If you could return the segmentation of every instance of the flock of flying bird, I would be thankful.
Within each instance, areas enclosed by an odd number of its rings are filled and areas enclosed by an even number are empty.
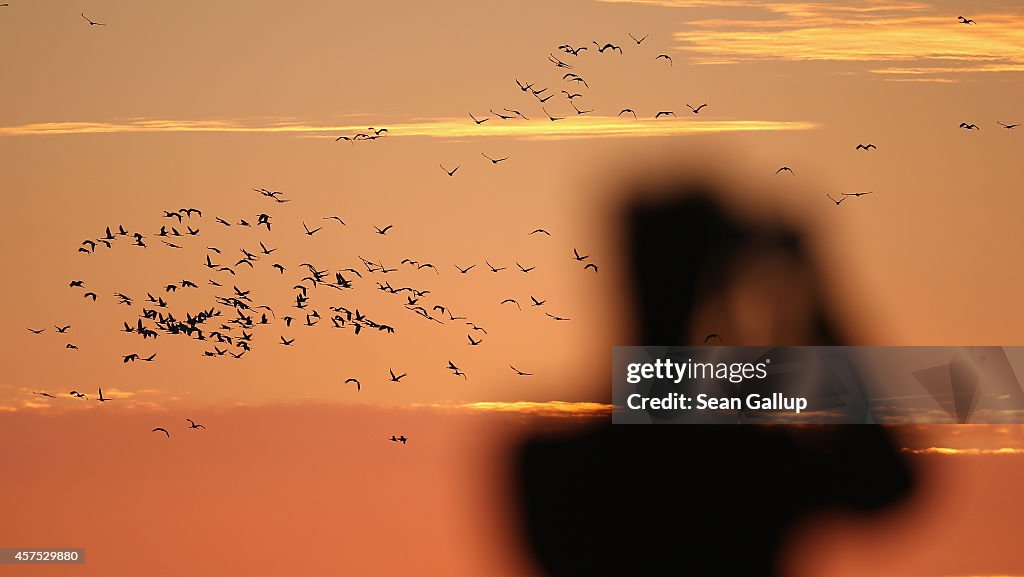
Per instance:
[[[569,56],[557,56],[551,52],[547,60],[563,73],[561,79],[570,89],[549,90],[548,86],[540,87],[534,82],[524,82],[516,78],[515,82],[521,92],[530,94],[534,97],[543,115],[552,122],[566,119],[571,113],[556,116],[547,110],[547,103],[560,92],[571,107],[575,115],[581,116],[594,112],[594,109],[580,109],[575,100],[584,96],[591,88],[586,79],[576,72],[567,71],[575,69],[574,64],[566,61],[570,57],[577,58],[590,49],[588,45],[561,44],[556,49]],[[530,120],[520,109],[503,107],[504,115],[490,107],[488,115],[477,116],[471,112],[468,116],[472,122],[479,126],[493,119],[505,121],[515,119]],[[622,44],[595,41],[591,42],[596,53],[624,55]],[[858,198],[875,193],[873,191],[839,193],[839,199],[826,192],[826,197],[837,206],[851,198]],[[371,140],[380,137],[380,132],[370,128],[368,133],[361,133],[351,137],[342,135],[336,139],[354,142],[360,139]],[[677,117],[675,110],[659,110],[653,113],[653,119]],[[854,150],[870,152],[878,149],[874,143],[858,143]],[[634,108],[626,107],[620,109],[617,116],[630,115],[635,119],[640,118]],[[692,114],[699,114],[709,103],[704,103],[694,106],[687,102],[686,106]],[[638,37],[628,32],[629,39],[637,46],[642,45],[649,35]],[[653,59],[674,65],[671,56],[660,52]],[[442,164],[440,168],[450,177],[454,176],[462,165],[458,165],[450,169]],[[957,20],[960,24],[977,25],[977,21],[958,15]],[[958,127],[968,130],[980,130],[979,126],[973,123],[963,122]],[[1005,129],[1016,129],[1020,124],[997,121],[998,125]],[[775,174],[786,173],[796,175],[790,166],[781,166]],[[494,158],[483,154],[484,158],[495,164],[505,161],[508,157]]]
[[[591,87],[585,78],[578,73],[569,71],[575,69],[574,64],[564,61],[572,57],[576,59],[580,57],[582,52],[590,50],[587,45],[574,46],[570,44],[561,44],[556,49],[569,56],[557,56],[553,53],[548,55],[548,61],[561,71],[561,80],[567,87],[555,90],[539,86],[534,82],[525,82],[515,79],[519,90],[532,96],[547,119],[552,122],[564,120],[570,113],[556,117],[547,110],[547,102],[560,93],[571,107],[574,115],[581,116],[594,112],[594,109],[581,109],[575,102],[577,98],[584,97]],[[471,112],[468,117],[478,126],[492,119],[507,120],[519,119],[530,120],[521,110],[503,107],[504,114],[497,112],[492,107],[488,109],[491,116],[483,115],[479,118]],[[608,42],[592,41],[596,54],[606,54],[624,55],[623,46]],[[674,110],[659,110],[654,113],[653,118],[676,117]],[[631,115],[636,119],[640,117],[633,108],[626,107],[619,110],[618,116]],[[709,104],[703,103],[696,106],[685,104],[692,114],[698,114]],[[657,61],[665,61],[672,67],[673,61],[670,55],[662,53],[653,58]],[[637,37],[630,33],[628,35],[636,46],[642,45],[648,36]]]
[[[203,344],[203,357],[242,359],[253,350],[257,332],[277,328],[279,346],[293,346],[297,338],[280,333],[281,328],[325,326],[358,335],[365,331],[396,332],[396,323],[352,305],[324,303],[319,295],[345,293],[359,284],[374,282],[377,290],[392,296],[402,311],[440,325],[454,324],[466,332],[466,346],[482,346],[488,331],[441,302],[429,302],[431,290],[422,286],[394,286],[384,277],[402,267],[442,274],[435,264],[406,258],[395,267],[359,256],[361,266],[333,269],[308,262],[285,265],[267,239],[259,239],[254,245],[235,247],[236,253],[213,246],[206,247],[200,262],[209,272],[205,285],[212,288],[212,299],[204,306],[190,310],[172,310],[175,292],[200,290],[201,283],[186,278],[166,283],[138,298],[119,292],[112,293],[116,303],[128,308],[138,305],[138,313],[121,324],[121,332],[138,336],[143,344],[162,338],[190,339]],[[580,108],[576,101],[590,93],[590,83],[575,70],[584,51],[601,58],[619,57],[626,52],[619,43],[594,41],[589,45],[562,44],[547,58],[561,76],[564,88],[555,89],[515,79],[517,89],[533,98],[540,111],[551,122],[592,113],[594,109]],[[152,246],[154,237],[169,250],[187,250],[185,239],[202,236],[203,211],[190,207],[164,211],[165,223],[149,234],[122,226],[106,227],[102,235],[82,241],[77,252],[90,256],[119,244],[139,250]],[[284,315],[264,301],[257,301],[252,289],[239,288],[245,270],[268,265],[282,277],[291,272],[293,299]],[[216,215],[211,226],[272,231],[272,215],[266,210],[230,220]],[[490,108],[487,114],[469,113],[469,120],[479,126],[491,121],[530,120],[519,108]],[[369,127],[366,131],[336,137],[335,142],[370,142],[387,137],[389,129]],[[546,310],[547,301],[530,294],[527,307],[541,309],[552,321],[570,321],[568,317]],[[599,265],[573,247],[569,260],[597,274]],[[536,268],[515,262],[516,269],[483,261],[488,270],[495,274],[510,270],[526,275]],[[69,288],[81,290],[81,297],[93,303],[101,297],[78,278],[69,282]],[[123,364],[154,362],[158,354],[129,352],[122,355]],[[258,195],[276,204],[292,202],[283,192],[256,187]],[[826,195],[837,207],[846,200],[874,194],[870,191]],[[557,117],[551,113],[552,99],[557,96],[573,110]],[[497,299],[497,306],[523,310],[523,304],[516,298]],[[400,383],[409,374],[387,367],[387,382]],[[455,377],[469,378],[463,369],[449,359],[445,368]],[[313,238],[327,223],[314,226],[302,222],[302,234]],[[468,275],[478,263],[452,263],[458,275]],[[509,161],[509,157],[480,153],[492,166]],[[391,224],[371,225],[375,234],[385,237],[395,226]],[[447,166],[441,162],[440,167],[448,177],[455,177],[462,165]],[[858,143],[854,150],[873,153],[878,147],[874,143]],[[342,216],[328,215],[321,220],[348,227]],[[660,52],[652,59],[674,67],[671,56]],[[652,118],[676,117],[675,110],[656,110]],[[635,48],[641,46],[649,37],[628,34]],[[707,103],[685,106],[695,116],[708,107]],[[363,387],[359,378],[347,377],[344,384],[354,384],[358,393]],[[57,334],[69,334],[71,325],[54,325]],[[531,237],[552,235],[539,227],[527,234]],[[91,28],[107,25],[80,14]],[[639,116],[633,108],[620,108],[618,115]],[[533,375],[508,364],[517,378]],[[73,389],[67,395],[77,399],[89,399],[85,394]],[[781,166],[775,174],[795,174],[790,166]],[[960,129],[981,130],[976,124],[963,122]],[[404,445],[408,438],[394,435],[389,440]],[[959,23],[976,26],[976,21],[960,16]],[[188,429],[206,429],[190,418]],[[1003,129],[1015,129],[1019,124],[998,122]],[[111,401],[99,388],[97,402]],[[43,335],[45,328],[27,328],[32,334]],[[710,334],[704,341],[722,340],[718,334]],[[78,350],[76,343],[66,342],[66,349]],[[171,437],[165,427],[151,429]],[[49,392],[32,393],[55,399]]]
[[[465,333],[467,347],[483,346],[488,330],[446,304],[434,300],[430,288],[422,285],[393,286],[387,275],[403,269],[443,274],[435,263],[405,258],[396,267],[358,255],[359,265],[342,268],[323,267],[309,262],[283,264],[276,247],[270,246],[270,233],[316,235],[330,221],[340,228],[350,226],[340,215],[323,216],[324,224],[313,227],[301,221],[302,231],[275,228],[269,209],[240,217],[205,216],[201,208],[185,207],[162,212],[162,223],[145,232],[121,225],[105,227],[100,235],[84,239],[76,250],[85,257],[118,250],[201,251],[194,262],[207,270],[205,282],[176,277],[172,282],[157,283],[141,297],[116,290],[108,301],[131,311],[132,318],[120,321],[120,332],[137,336],[143,347],[167,338],[188,339],[201,345],[203,357],[241,359],[254,350],[258,332],[275,331],[277,345],[291,347],[297,342],[293,329],[323,326],[357,336],[368,330],[395,334],[398,318],[386,321],[354,304],[328,301],[359,286],[374,286],[396,305],[386,315],[393,318],[395,311],[439,325],[448,325]],[[286,310],[257,299],[253,290],[240,288],[247,271],[258,267],[267,267],[295,291]],[[205,222],[226,232],[252,230],[244,244],[228,249],[210,245],[202,249],[198,240],[186,242],[188,238],[204,239]],[[67,285],[89,303],[106,301],[83,279],[72,279]],[[119,356],[123,365],[156,362],[157,352],[128,351]],[[207,286],[210,299],[201,306],[179,307],[176,302],[178,293],[202,294]],[[529,274],[537,268],[516,262],[515,269],[483,261],[490,274],[508,273]],[[596,273],[599,267],[591,258],[574,247],[566,259]],[[283,192],[254,187],[258,196],[275,205],[292,201]],[[547,301],[530,294],[531,308],[541,309],[552,321],[570,321],[568,317],[548,310]],[[80,350],[77,344],[68,341],[74,334],[70,324],[53,325],[68,349]],[[385,382],[401,383],[409,374],[388,366]],[[467,275],[477,268],[478,263],[455,263],[450,274]],[[516,298],[495,298],[496,307],[524,308]],[[454,376],[469,379],[467,372],[449,359],[445,367]],[[537,228],[523,235],[532,238],[551,238],[549,230]],[[370,225],[375,235],[386,236],[395,225]],[[361,391],[363,382],[353,375],[343,381]],[[510,363],[509,368],[517,378],[533,376]],[[26,327],[33,335],[47,334],[47,327]],[[85,394],[73,389],[68,397],[89,400]],[[103,403],[110,401],[99,388],[96,400]],[[155,427],[152,431],[171,436],[166,427]],[[58,398],[47,392],[33,392],[41,397]],[[206,428],[190,420],[190,429]],[[408,441],[404,436],[391,439],[404,444]]]

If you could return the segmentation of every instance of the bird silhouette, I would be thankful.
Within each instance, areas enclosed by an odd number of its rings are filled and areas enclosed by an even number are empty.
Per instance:
[[[827,197],[834,202],[837,206],[841,204],[846,198],[849,198],[847,196],[843,196],[838,200],[835,199],[828,194],[826,194]]]
[[[80,16],[88,22],[90,26],[105,26],[106,24],[104,23],[93,21],[89,18],[83,13]]]
[[[345,380],[346,384],[351,382],[356,384],[357,386],[357,392],[362,390],[361,389],[361,383],[358,379],[354,378],[349,378]]]
[[[581,110],[576,106],[574,102],[570,101],[571,106],[573,107],[577,114],[578,115],[583,115],[588,113],[593,112],[593,109],[587,110]]]
[[[576,82],[582,84],[589,89],[589,85],[584,78],[574,73],[568,73],[563,76],[563,80],[571,82]],[[569,98],[569,100],[573,100],[573,98]]]
[[[552,54],[549,54],[549,61],[553,63],[557,68],[561,68],[570,69],[573,67],[572,66],[562,61],[556,57]]]
[[[598,47],[599,53],[603,53],[607,50],[611,50],[616,51],[621,54],[622,52],[622,48],[613,44],[609,43],[602,45],[595,41],[593,41],[593,44]]]
[[[695,114],[697,114],[705,107],[709,105],[706,103],[704,103],[699,106],[695,108],[688,104],[687,103],[687,107],[691,109],[691,111]]]
[[[506,160],[508,160],[508,157],[497,158],[497,159],[489,157],[489,156],[483,153],[481,153],[481,155],[495,165]]]
[[[193,420],[189,418],[185,419],[190,423],[189,429],[204,429],[206,428],[203,424],[198,424]]]
[[[669,55],[665,54],[660,54],[654,59],[658,60],[659,59],[663,59],[667,60],[670,64],[671,67],[673,64],[673,60]]]
[[[168,431],[164,428],[160,427],[155,427],[157,428],[152,429],[152,432],[161,432],[165,434],[168,439],[170,435]]]
[[[449,360],[446,368],[453,371],[456,375],[460,374],[460,369],[459,367],[455,365],[453,361]],[[465,376],[464,373],[463,376]]]
[[[502,109],[506,111],[514,114],[525,120],[530,120],[523,113],[517,110],[505,108]]]
[[[787,172],[791,174],[794,174],[793,170],[789,167],[787,166],[783,166],[777,170],[775,174],[778,174],[782,172]]]
[[[390,381],[395,382],[400,382],[402,378],[406,377],[408,373],[403,373],[400,375],[396,375],[393,370],[389,368],[390,377]]]
[[[970,123],[960,123],[959,127],[962,128],[969,130],[981,130],[979,129],[981,128],[974,124]]]
[[[510,303],[515,304],[521,311],[521,307],[517,300],[511,299],[505,299],[499,304],[503,304]]]
[[[459,170],[460,166],[460,165],[451,170],[449,170],[442,165],[440,165],[440,168],[450,177],[454,176],[455,173]]]
[[[520,370],[510,364],[510,368],[519,376],[531,376],[532,374],[533,373],[528,373]]]
[[[977,23],[973,20],[968,18],[966,18],[962,15],[957,17],[958,18],[958,22],[962,24],[975,24]]]
[[[555,117],[550,114],[546,109],[546,108],[542,107],[542,109],[545,113],[550,121],[552,121],[552,122],[564,119],[564,117]]]
[[[1015,123],[1013,124],[1007,124],[997,121],[997,123],[1001,126],[1006,129],[1013,129],[1019,126],[1020,125]]]
[[[874,144],[868,143],[870,144],[858,144],[856,147],[857,150],[863,150],[867,151],[872,150],[877,148]]]

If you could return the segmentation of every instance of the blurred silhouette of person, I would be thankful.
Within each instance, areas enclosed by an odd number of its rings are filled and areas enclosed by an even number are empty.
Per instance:
[[[839,508],[868,512],[906,497],[912,487],[912,473],[885,429],[872,425],[836,425],[812,427],[736,425],[614,426],[609,423],[589,430],[528,440],[517,456],[526,540],[543,569],[552,577],[618,575],[682,575],[752,577],[779,575],[783,540],[795,523],[815,511]],[[846,343],[823,301],[821,284],[801,235],[790,227],[747,224],[717,203],[714,186],[669,184],[642,193],[624,212],[626,255],[630,262],[637,334],[632,344],[658,346],[702,344],[707,333],[718,333],[728,345],[838,345]]]

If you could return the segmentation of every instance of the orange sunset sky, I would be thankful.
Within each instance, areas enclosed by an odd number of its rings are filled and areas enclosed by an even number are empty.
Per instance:
[[[1024,121],[1024,8],[1012,1],[569,0],[554,2],[174,2],[8,0],[0,9],[0,185],[4,193],[0,344],[5,352],[0,381],[0,546],[87,547],[90,562],[78,568],[38,568],[41,574],[112,575],[300,575],[537,575],[517,531],[508,454],[531,431],[578,427],[608,416],[610,349],[632,341],[614,213],[624,178],[667,170],[695,170],[738,184],[727,198],[746,213],[801,222],[811,233],[834,303],[860,345],[1024,345],[1019,184],[1024,130],[1001,127]],[[903,429],[908,454],[928,475],[912,503],[871,522],[824,518],[792,542],[790,574],[915,576],[1024,575],[1009,517],[1024,512],[1024,501],[1012,495],[1024,466],[1024,435],[1018,426]],[[204,353],[238,347],[171,334],[145,340],[121,328],[136,322],[150,292],[178,318],[216,306],[208,331],[236,315],[213,299],[233,295],[233,285],[273,311],[242,358]],[[396,332],[331,328],[331,307],[357,309]],[[312,286],[301,263],[344,274],[352,289]],[[145,234],[145,250],[124,236],[85,254],[78,249],[120,226]],[[382,283],[430,291],[418,300],[439,322],[409,311],[408,294],[376,290]],[[308,287],[309,309],[294,309],[297,283]],[[156,236],[161,226],[200,233],[166,239]],[[386,127],[377,140],[335,140]],[[163,215],[187,207],[203,211],[181,221]],[[935,550],[936,543],[966,541],[975,548]],[[572,258],[574,248],[599,267],[596,273]],[[271,231],[255,225],[259,212],[272,215]],[[370,273],[359,257],[396,271]],[[286,204],[258,194],[259,187],[280,192]],[[561,44],[589,47],[575,56],[558,49]],[[837,206],[826,197],[862,191]],[[245,562],[233,556],[244,545],[255,551]],[[548,89],[537,98],[516,81]],[[299,548],[332,552],[296,559]],[[410,437],[405,447],[387,441],[392,434]],[[206,425],[206,430],[187,430],[186,417]],[[235,273],[204,267],[206,257]],[[622,47],[599,54],[594,42]],[[132,352],[155,361],[123,362]],[[260,257],[244,265],[242,248]],[[94,402],[99,387],[111,403]]]

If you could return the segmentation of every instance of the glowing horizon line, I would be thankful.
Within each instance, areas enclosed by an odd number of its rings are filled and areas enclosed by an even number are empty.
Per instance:
[[[531,415],[570,417],[611,416],[613,405],[603,403],[583,401],[554,401],[479,401],[455,403],[450,402],[414,404],[409,408],[422,408],[477,412],[517,413]]]
[[[603,403],[591,402],[548,401],[541,402],[527,401],[502,402],[497,401],[478,401],[456,405],[458,408],[483,412],[502,412],[567,416],[587,416],[610,415],[612,411],[612,405]]]
[[[1014,448],[1006,447],[995,449],[985,449],[975,448],[961,449],[945,447],[936,447],[935,446],[922,449],[901,448],[901,451],[906,453],[915,454],[948,455],[1024,455],[1024,448]]]
[[[563,417],[584,417],[611,416],[612,405],[595,402],[553,401],[488,401],[416,403],[404,405],[388,405],[333,403],[328,404],[349,407],[389,410],[404,410],[435,409],[461,411],[480,413],[517,413],[527,415]],[[22,400],[19,404],[0,402],[0,413],[28,411],[40,411],[64,413],[91,410],[99,407],[93,404],[76,403],[60,406],[53,404],[50,399],[41,399],[31,398]],[[151,400],[134,398],[134,393],[110,388],[111,398],[122,401],[116,408],[123,410],[172,410],[172,404]],[[258,408],[291,403],[270,401],[263,403],[233,403],[230,407]],[[105,397],[109,391],[104,390]]]
[[[739,120],[701,120],[682,117],[664,120],[643,119],[635,120],[630,117],[600,116],[568,117],[556,123],[540,116],[535,122],[510,122],[494,123],[490,126],[478,125],[460,118],[441,118],[425,122],[407,122],[381,126],[389,130],[380,140],[397,137],[453,138],[500,137],[535,139],[558,139],[608,137],[641,137],[730,132],[811,130],[820,127],[817,123],[805,121]],[[0,136],[35,136],[174,132],[189,133],[229,133],[288,134],[333,138],[340,134],[348,136],[361,132],[366,134],[367,128],[361,125],[314,125],[299,122],[264,124],[217,120],[170,120],[154,119],[119,122],[99,122],[77,121],[33,123],[0,127]]]

